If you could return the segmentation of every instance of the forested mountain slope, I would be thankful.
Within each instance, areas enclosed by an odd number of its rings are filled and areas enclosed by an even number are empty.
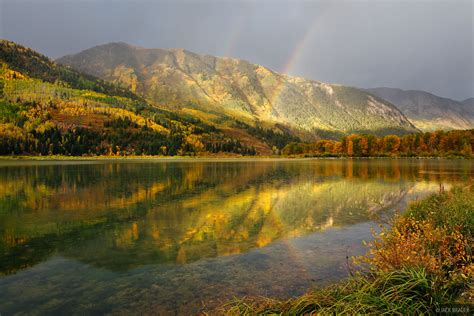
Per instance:
[[[183,155],[204,152],[228,152],[242,154],[256,154],[254,146],[247,146],[212,126],[190,116],[179,115],[151,105],[129,90],[97,79],[89,75],[84,75],[66,67],[58,65],[46,57],[20,45],[2,39],[0,43],[0,154],[56,154],[69,155],[100,154],[105,155],[142,154]],[[269,148],[262,141],[263,148]]]
[[[402,134],[418,131],[395,106],[360,89],[331,84],[280,74],[265,67],[237,59],[196,54],[182,49],[149,49],[132,46],[124,43],[111,43],[86,50],[77,54],[60,58],[57,62],[127,88],[152,102],[173,110],[191,114],[207,121],[219,123],[238,120],[251,125],[259,124],[263,126],[289,131],[293,134],[309,139],[320,137],[335,137],[356,132],[365,132],[377,134]]]

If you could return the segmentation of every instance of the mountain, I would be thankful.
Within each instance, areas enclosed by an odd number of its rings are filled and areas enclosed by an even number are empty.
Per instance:
[[[470,98],[463,100],[461,103],[466,107],[470,108],[471,110],[474,109],[474,98]]]
[[[405,90],[382,87],[378,88],[366,89],[371,93],[392,103],[398,107],[408,118],[415,126],[424,131],[459,129],[469,129],[474,127],[474,99],[468,99],[462,102],[437,96],[427,92],[414,90]]]
[[[267,151],[270,145],[248,135],[240,139],[227,135],[220,130],[193,117],[178,114],[153,106],[131,91],[113,84],[54,63],[46,57],[30,49],[6,40],[0,40],[0,155],[18,154],[105,155],[144,154],[181,155],[192,155],[202,152],[227,152],[241,154],[255,154],[256,150],[260,153]]]
[[[235,120],[248,125],[289,132],[305,139],[313,139],[319,137],[336,137],[352,133],[368,132],[376,134],[407,133],[418,131],[394,105],[361,89],[332,84],[281,74],[262,66],[237,59],[196,54],[182,49],[148,49],[121,43],[112,43],[91,48],[77,54],[59,58],[57,62],[129,89],[155,104],[182,113],[187,113],[218,126],[235,126]]]
[[[128,89],[121,88],[92,76],[81,73],[55,63],[45,56],[31,49],[6,40],[0,40],[0,60],[10,68],[29,77],[40,79],[46,82],[55,83],[59,81],[64,83],[75,89],[85,89],[92,90],[96,92],[109,94],[118,96],[122,96],[134,99],[139,99],[139,97]]]

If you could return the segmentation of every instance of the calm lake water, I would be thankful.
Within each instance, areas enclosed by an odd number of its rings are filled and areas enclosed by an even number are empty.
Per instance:
[[[301,294],[310,288],[347,277],[346,257],[365,253],[362,241],[371,239],[371,230],[378,218],[391,216],[396,209],[403,209],[408,202],[439,190],[440,183],[447,189],[453,185],[472,182],[474,178],[474,162],[462,160],[136,160],[80,161],[59,162],[37,161],[0,161],[0,314],[131,314],[183,314],[196,313],[235,296],[262,295],[285,298]]]

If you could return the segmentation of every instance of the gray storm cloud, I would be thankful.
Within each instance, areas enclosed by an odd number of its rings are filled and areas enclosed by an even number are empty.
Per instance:
[[[21,43],[54,58],[77,52],[96,45],[119,41],[146,47],[183,48],[200,53],[241,58],[287,73],[318,80],[361,87],[374,87],[383,86],[424,90],[443,96],[460,99],[474,96],[474,1],[387,1],[382,0],[364,1],[198,1],[84,0],[43,0],[0,0],[0,37]]]

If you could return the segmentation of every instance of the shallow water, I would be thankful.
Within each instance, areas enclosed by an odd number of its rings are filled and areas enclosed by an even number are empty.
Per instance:
[[[146,160],[54,161],[0,161],[0,315],[20,313],[37,314],[169,313],[187,314],[210,308],[234,296],[263,295],[285,298],[301,294],[309,288],[347,277],[346,257],[364,253],[363,240],[369,240],[377,219],[390,217],[396,209],[403,209],[408,202],[439,190],[440,183],[447,189],[453,185],[471,182],[474,178],[474,162],[467,160],[380,160]]]

